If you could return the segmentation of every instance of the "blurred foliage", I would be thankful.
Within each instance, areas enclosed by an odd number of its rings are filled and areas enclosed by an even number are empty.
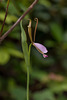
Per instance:
[[[32,34],[34,33],[35,23],[33,20],[37,17],[39,20],[36,37],[36,42],[42,43],[43,44],[47,47],[48,51],[48,58],[44,59],[40,53],[32,46],[31,53],[31,69],[32,69],[30,73],[30,100],[67,100],[67,5],[66,0],[39,0],[39,2],[28,15],[24,18],[23,23],[24,28],[26,32],[28,44],[30,44],[29,38],[27,30],[28,23],[28,19],[31,18],[32,20]],[[21,47],[21,41],[20,34],[21,32],[20,25],[17,25],[15,28],[9,35],[0,45],[0,100],[26,100],[26,67],[24,59],[23,51]],[[8,15],[5,24],[3,32],[3,34],[9,29],[24,12],[28,7],[34,0],[10,0],[9,8],[8,11]],[[7,0],[1,0],[0,3],[0,30],[2,25],[4,19],[6,7],[7,5]]]

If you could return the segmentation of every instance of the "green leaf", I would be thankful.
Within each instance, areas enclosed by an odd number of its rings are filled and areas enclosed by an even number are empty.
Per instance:
[[[17,14],[18,16],[19,12],[17,8],[14,3],[10,2],[8,12],[13,15],[16,14]]]
[[[26,94],[25,96],[26,92],[24,88],[18,87],[14,87],[12,88],[11,88],[10,92],[13,98],[15,98],[17,100],[25,100],[26,96]]]
[[[18,57],[19,58],[23,58],[23,56],[22,52],[19,51],[15,49],[10,48],[6,48],[6,51],[12,56]]]
[[[51,23],[50,25],[51,31],[51,33],[54,39],[58,42],[62,42],[63,38],[63,32],[62,28],[59,24],[55,23]]]
[[[58,83],[51,83],[51,86],[50,87],[52,92],[59,93],[60,92],[67,91],[67,82],[60,83],[56,82]]]
[[[60,95],[59,95],[57,100],[67,100],[67,97],[64,95],[65,94],[60,92]]]
[[[10,58],[9,54],[5,51],[4,50],[0,50],[0,65],[8,64],[6,63],[8,62]]]
[[[53,93],[49,90],[42,90],[44,91],[36,92],[34,94],[34,100],[55,100]]]
[[[37,70],[33,70],[31,74],[31,76],[39,81],[44,83],[50,81],[47,73],[43,71]],[[34,73],[35,73],[35,74],[34,75]]]
[[[42,4],[46,6],[47,7],[51,7],[51,2],[48,0],[39,0],[40,4]]]
[[[16,86],[15,80],[11,79],[8,81],[8,87],[9,91],[11,94],[12,98],[16,99],[17,100],[25,100],[26,96],[26,90],[22,87]]]
[[[21,29],[21,40],[23,51],[25,59],[26,65],[27,66],[29,67],[30,66],[30,62],[28,49],[27,39],[26,34],[22,26],[22,22],[20,23]]]
[[[5,22],[8,24],[9,24],[16,21],[17,19],[17,17],[12,15],[9,15],[8,13],[8,15]],[[0,12],[0,20],[4,21],[2,20],[4,20],[5,12]]]

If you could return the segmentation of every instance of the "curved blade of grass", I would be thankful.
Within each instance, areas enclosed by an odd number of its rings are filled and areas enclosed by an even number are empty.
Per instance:
[[[24,55],[26,66],[30,66],[29,56],[28,47],[26,34],[22,26],[22,21],[20,22],[21,30],[21,39],[22,47]]]
[[[30,56],[28,50],[28,46],[27,41],[26,34],[22,26],[22,21],[20,22],[21,30],[21,38],[23,51],[24,55],[27,68],[27,100],[29,100],[29,74],[30,62]]]

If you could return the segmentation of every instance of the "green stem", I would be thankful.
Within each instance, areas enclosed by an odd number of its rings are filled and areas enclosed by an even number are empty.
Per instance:
[[[29,67],[27,67],[27,100],[29,100]]]
[[[30,54],[32,43],[29,45],[29,62],[30,60]]]
[[[29,100],[29,66],[27,66],[27,100]],[[29,63],[30,61],[30,57],[31,45],[33,44],[30,44],[29,47]]]

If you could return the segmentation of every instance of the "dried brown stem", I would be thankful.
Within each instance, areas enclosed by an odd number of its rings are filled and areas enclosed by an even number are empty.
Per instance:
[[[33,42],[32,37],[32,33],[31,24],[31,22],[32,24],[31,19],[29,19],[28,31],[29,37],[32,44]]]
[[[36,31],[38,23],[38,18],[33,19],[36,21],[36,24],[34,32],[34,43],[35,41]]]
[[[6,19],[8,11],[9,4],[9,0],[8,0],[7,5],[5,16],[2,26],[0,33],[0,37],[3,31],[4,26]]]
[[[18,24],[29,12],[36,4],[39,0],[35,0],[29,7],[25,13],[19,18],[9,30],[5,33],[4,34],[1,38],[0,36],[0,44],[8,35],[16,26]]]

